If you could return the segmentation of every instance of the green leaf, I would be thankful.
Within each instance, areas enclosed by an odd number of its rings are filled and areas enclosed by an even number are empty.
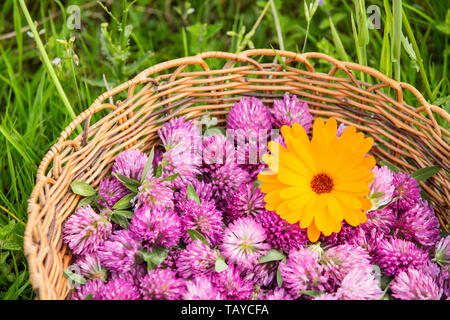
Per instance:
[[[439,233],[439,237],[444,238],[450,235],[450,233],[444,230],[443,230]],[[449,226],[450,225],[446,225],[447,229]]]
[[[119,174],[113,173],[113,177],[114,175],[126,188],[135,193],[139,192],[138,191],[138,187],[141,185],[137,180],[129,178],[123,175]]]
[[[19,275],[15,276],[14,274],[13,278],[15,278],[14,282],[11,285],[8,290],[2,297],[2,299],[7,300],[17,300],[21,298],[24,291],[24,290],[28,288],[30,284],[29,279],[28,281],[29,276],[28,272],[24,271],[22,271]]]
[[[138,252],[138,256],[147,263],[147,269],[149,270],[153,270],[165,260],[170,250],[170,249],[163,247],[154,247],[151,251],[145,250],[139,250]]]
[[[176,179],[179,175],[179,173],[175,173],[175,174],[169,176],[163,179],[162,181],[172,181]]]
[[[136,195],[136,193],[130,193],[124,196],[114,204],[113,209],[120,210],[131,208],[131,201]]]
[[[124,229],[128,230],[129,226],[129,223],[127,218],[121,215],[116,214],[112,214],[111,219],[112,221],[120,226]]]
[[[421,190],[420,194],[422,199],[427,200],[428,200],[428,197],[425,191],[426,190]]]
[[[19,231],[20,230],[17,230],[18,225],[16,224],[14,220],[10,220],[9,223],[0,228],[0,253],[2,249],[3,250],[11,250],[18,251],[22,250],[22,240],[18,237]]]
[[[380,280],[380,288],[385,291],[387,291],[387,287],[388,288],[390,283],[393,279],[393,277],[384,275],[381,275]]]
[[[83,285],[86,283],[86,279],[84,277],[69,270],[64,270],[63,273],[66,278],[71,281],[75,283]]]
[[[146,63],[153,55],[154,57],[154,52],[150,51],[147,51],[140,55],[139,59],[136,60],[130,64],[125,66],[124,69],[127,74],[133,74],[140,68],[142,64]],[[110,87],[115,87],[113,86],[112,86]]]
[[[278,287],[282,287],[283,281],[283,280],[280,270],[280,266],[278,266],[276,275],[276,279],[277,281]]]
[[[434,101],[433,102],[432,104],[438,106],[444,105],[448,102],[450,101],[450,95],[446,95],[448,96],[444,96],[440,97]]]
[[[264,263],[273,261],[277,261],[282,260],[286,257],[284,253],[278,250],[274,249],[270,249],[266,255],[261,257],[260,258],[258,262],[260,263]]]
[[[153,147],[150,152],[148,159],[142,173],[142,178],[141,176],[140,184],[142,184],[144,182],[147,175],[149,171],[152,167],[153,166],[154,152],[154,147]]]
[[[81,181],[74,180],[70,185],[72,190],[75,194],[87,197],[96,195],[96,192],[92,186],[91,187],[88,183]]]
[[[380,286],[383,290],[382,294],[379,300],[389,300],[389,296],[387,293],[391,283],[393,279],[393,277],[388,277],[383,275],[381,278],[380,282],[381,286]]]
[[[336,50],[340,57],[343,61],[350,61],[350,60],[347,54],[337,31],[335,27],[331,16],[329,16],[329,21],[332,37],[333,42],[335,46]]]
[[[89,294],[85,296],[84,300],[93,300],[93,298],[92,294]]]
[[[311,16],[309,11],[309,7],[307,5],[307,1],[304,1],[304,12],[306,20],[308,23],[311,19]]]
[[[441,22],[437,24],[436,25],[436,29],[443,33],[447,35],[450,35],[450,24],[445,23]]]
[[[97,195],[92,195],[94,196],[90,196],[82,199],[78,202],[76,209],[77,208],[90,205],[94,203],[95,203],[98,198]]]
[[[399,170],[397,167],[390,163],[385,161],[380,161],[380,163],[379,164],[383,166],[383,165],[388,167],[391,171],[396,172],[396,173],[400,171]]]
[[[260,180],[255,180],[253,183],[253,192],[262,185],[262,182],[258,181]]]
[[[162,173],[162,165],[160,164],[155,170],[155,177],[157,177],[157,178],[161,177]]]
[[[192,241],[198,240],[200,241],[209,247],[209,244],[205,237],[198,231],[194,229],[187,229],[188,234]]]
[[[323,294],[324,292],[313,290],[302,290],[298,291],[299,294],[303,294],[313,297],[317,297]]]
[[[228,267],[228,266],[223,259],[217,259],[215,263],[215,270],[218,274],[219,273],[226,270]]]
[[[419,169],[413,173],[412,172],[411,177],[415,178],[417,181],[421,181],[425,180],[429,178],[435,174],[440,171],[441,167],[439,166],[432,166],[428,167]]]
[[[199,205],[200,205],[200,200],[198,195],[197,194],[195,188],[191,185],[193,184],[189,184],[187,188],[187,195],[188,199],[193,200]]]
[[[118,215],[128,219],[132,219],[134,215],[135,214],[131,211],[127,210],[116,210],[112,212],[112,215]]]
[[[364,47],[368,45],[369,43],[369,34],[367,22],[367,18],[366,9],[363,4],[359,1],[356,1],[355,4],[356,6],[355,10],[359,19],[358,22],[358,30],[357,45],[360,47]]]
[[[378,192],[377,192],[371,195],[370,196],[371,199],[375,199],[381,197],[383,197],[385,194],[385,192],[380,192],[382,191]]]
[[[274,52],[277,59],[279,63],[283,68],[283,70],[286,70],[287,68],[287,66],[281,57],[278,53],[273,47],[271,44],[271,47]]]
[[[397,196],[393,198],[389,201],[389,202],[377,208],[372,210],[372,209],[368,211],[368,212],[376,210],[380,210],[388,206],[399,199],[399,197]]]

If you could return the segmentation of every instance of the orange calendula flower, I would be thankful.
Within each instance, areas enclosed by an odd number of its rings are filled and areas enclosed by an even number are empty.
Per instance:
[[[284,126],[281,129],[287,148],[274,141],[269,142],[268,146],[271,153],[263,156],[263,161],[268,164],[270,171],[261,172],[258,176],[258,180],[262,183],[261,190],[265,194],[266,209],[274,211],[283,219],[292,224],[298,222],[301,228],[306,228],[309,239],[313,242],[317,241],[322,232],[326,236],[340,232],[342,220],[345,220],[349,225],[354,226],[364,223],[367,219],[365,212],[371,208],[372,204],[366,197],[369,193],[369,185],[374,178],[374,173],[369,171],[375,166],[375,160],[373,156],[365,156],[374,144],[373,138],[365,138],[363,132],[357,132],[354,126],[347,127],[340,137],[336,137],[337,123],[333,117],[325,121],[321,118],[316,118],[313,127],[313,136],[311,141],[301,125],[294,123],[292,127]]]

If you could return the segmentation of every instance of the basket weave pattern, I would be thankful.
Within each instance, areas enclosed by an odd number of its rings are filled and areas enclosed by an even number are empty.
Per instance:
[[[38,299],[65,299],[70,290],[62,272],[71,264],[71,253],[62,240],[62,225],[78,204],[80,197],[71,192],[70,184],[74,179],[84,181],[96,187],[109,171],[116,155],[125,148],[137,148],[144,152],[159,144],[157,130],[171,117],[184,115],[188,118],[198,118],[207,113],[218,118],[221,124],[225,123],[228,110],[243,95],[255,95],[271,108],[274,99],[280,99],[285,91],[297,95],[300,101],[308,103],[313,116],[335,117],[338,122],[353,125],[376,140],[372,152],[378,161],[385,160],[410,173],[420,168],[437,165],[443,168],[439,173],[421,184],[433,206],[443,227],[450,222],[448,211],[450,207],[450,182],[448,178],[450,153],[449,132],[437,124],[434,114],[440,114],[446,121],[450,121],[450,116],[443,109],[429,104],[415,88],[408,84],[394,81],[376,70],[353,63],[340,61],[320,53],[295,54],[291,52],[266,49],[254,49],[235,54],[223,52],[209,52],[161,63],[145,70],[132,79],[101,95],[63,131],[58,141],[47,153],[39,166],[36,184],[29,200],[28,210],[29,214],[24,243],[30,274],[30,279]],[[102,109],[112,109],[109,113],[94,124],[90,124],[91,117]],[[330,65],[329,73],[316,72],[314,66],[320,63]],[[354,75],[360,71],[371,83],[357,80]],[[224,66],[216,69],[210,69],[209,60]],[[84,124],[84,134],[76,135],[75,128]],[[272,63],[276,53],[285,63]]]

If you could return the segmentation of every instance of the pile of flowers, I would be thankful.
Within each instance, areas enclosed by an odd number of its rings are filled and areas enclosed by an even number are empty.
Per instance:
[[[422,196],[418,182],[410,175],[376,164],[370,150],[374,142],[352,126],[338,125],[335,119],[317,118],[314,123],[307,104],[286,94],[283,100],[276,100],[271,110],[257,97],[242,97],[229,112],[226,135],[218,128],[209,128],[213,134],[201,134],[203,122],[174,117],[158,130],[162,145],[148,154],[130,148],[117,155],[110,175],[101,180],[97,191],[82,181],[72,182],[72,191],[85,197],[63,226],[63,239],[74,254],[74,262],[65,273],[72,288],[71,299],[156,299],[179,300],[209,299],[234,300],[252,299],[275,300],[311,299],[445,299],[450,297],[450,236],[441,236],[438,221],[432,208]]]

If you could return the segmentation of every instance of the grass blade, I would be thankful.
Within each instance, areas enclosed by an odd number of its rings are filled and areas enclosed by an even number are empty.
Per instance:
[[[415,38],[414,33],[412,30],[407,17],[404,11],[402,11],[402,15],[403,23],[407,36],[411,43],[414,51],[416,55],[417,63],[419,67],[419,70],[420,74],[428,99],[432,99],[432,94],[430,86],[426,72],[423,64],[423,60],[418,46]]]
[[[38,49],[40,53],[43,60],[44,65],[52,80],[53,84],[54,84],[63,103],[66,108],[68,113],[72,119],[76,119],[76,115],[65,93],[53,68],[50,60],[47,54],[43,44],[38,33],[28,10],[24,0],[19,0],[20,5],[32,33]],[[80,127],[77,128],[80,134],[82,131]]]
[[[401,55],[401,48],[402,26],[402,0],[393,0],[393,30],[392,43],[393,53],[394,73],[394,77],[396,81],[401,81],[401,67],[400,63]]]
[[[344,47],[337,31],[332,20],[331,16],[329,16],[330,26],[333,41],[336,48],[336,50],[341,59],[345,61],[350,61],[346,51]]]

